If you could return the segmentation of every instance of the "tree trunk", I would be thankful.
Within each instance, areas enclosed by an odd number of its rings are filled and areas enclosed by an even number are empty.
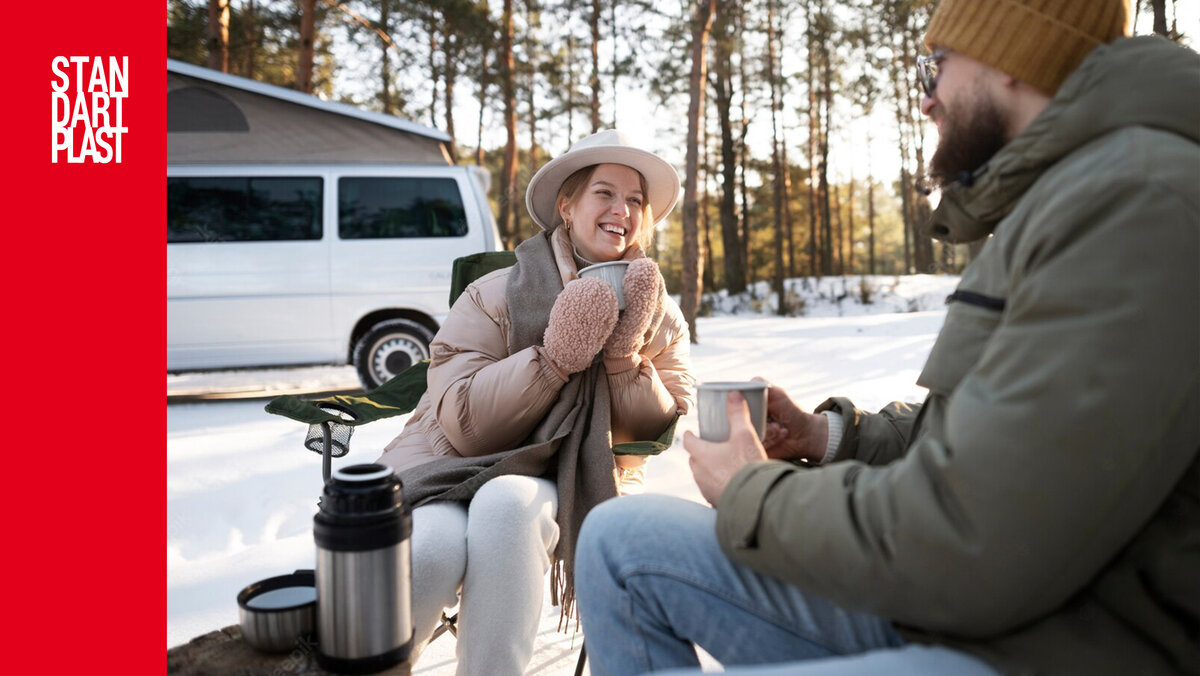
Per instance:
[[[600,84],[598,47],[600,40],[600,30],[601,8],[600,0],[592,0],[592,11],[590,19],[590,25],[592,41],[591,46],[591,71],[589,83],[591,91],[591,98],[590,119],[592,127],[592,134],[600,130]]]
[[[750,120],[746,108],[746,84],[744,46],[745,41],[739,38],[738,45],[739,82],[741,93],[739,108],[741,115],[741,121],[738,144],[740,171],[740,222],[738,228],[739,241],[742,258],[741,263],[742,273],[747,285],[754,283],[750,268],[751,229],[748,190],[746,179],[748,159],[749,154],[746,141]],[[744,12],[739,4],[738,18],[739,36],[744,28]]]
[[[617,116],[618,114],[618,101],[619,85],[618,81],[620,64],[617,55],[617,41],[614,36],[612,43],[611,59],[612,65],[612,79],[611,83],[612,91],[612,128],[618,128]],[[617,25],[616,8],[618,0],[610,0],[609,8],[610,12],[610,25],[611,29],[615,34]]]
[[[714,89],[718,120],[720,127],[722,188],[719,209],[723,250],[725,286],[731,295],[745,291],[746,281],[741,240],[739,236],[736,209],[736,198],[737,182],[736,178],[737,160],[734,144],[731,114],[733,92],[731,47],[733,38],[731,30],[731,12],[721,12],[714,21]]]
[[[1161,35],[1170,38],[1171,36],[1167,26],[1166,15],[1166,4],[1165,0],[1151,0],[1151,4],[1153,11],[1153,30],[1155,34]]]
[[[689,79],[689,101],[687,123],[686,170],[683,206],[682,281],[681,308],[689,327],[692,342],[699,342],[696,320],[702,290],[701,285],[703,260],[699,252],[697,187],[699,155],[698,148],[699,128],[705,88],[705,75],[706,65],[705,48],[714,18],[716,0],[699,0],[691,24],[691,65]]]
[[[505,127],[507,137],[500,180],[501,191],[498,228],[506,249],[513,249],[516,245],[516,214],[515,205],[517,201],[516,179],[517,169],[517,122],[514,77],[514,68],[513,39],[514,35],[513,12],[513,0],[504,0],[500,59],[501,63],[501,87],[504,104]]]
[[[933,241],[931,237],[923,232],[923,226],[929,219],[931,211],[927,198],[922,194],[913,194],[913,260],[917,274],[934,274],[937,270],[936,260],[934,256]]]
[[[901,201],[903,225],[903,239],[904,265],[902,274],[912,274],[914,270],[913,263],[911,236],[912,232],[911,201],[911,190],[907,187],[911,182],[911,177],[907,169],[902,167],[900,176],[901,186]]]
[[[297,90],[306,93],[312,93],[314,58],[315,34],[315,12],[316,0],[302,0],[301,9],[300,45],[297,74]]]
[[[867,244],[868,262],[868,274],[876,275],[875,237],[875,215],[874,192],[875,183],[873,172],[872,154],[868,151],[867,160],[867,210],[868,240]],[[873,135],[868,131],[866,146],[869,149],[873,148]]]
[[[390,48],[387,40],[381,40],[380,44],[382,49],[381,60],[381,101],[383,112],[387,114],[395,114],[396,106],[392,96],[392,91],[390,59]],[[380,0],[380,17],[379,30],[390,37],[390,14],[391,0]]]
[[[478,110],[475,161],[476,166],[483,166],[485,158],[485,153],[482,145],[484,129],[484,114],[486,109],[488,84],[490,80],[490,69],[488,59],[493,45],[490,38],[484,38],[482,44],[478,78]],[[481,11],[484,17],[490,16],[490,11],[486,0],[481,1]]]
[[[525,39],[527,66],[526,70],[527,84],[526,94],[529,120],[529,133],[528,168],[530,178],[538,169],[538,145],[536,136],[537,110],[535,103],[535,61],[534,52],[537,47],[533,38],[534,29],[540,20],[536,15],[536,4],[531,0],[526,0],[526,30]]]
[[[822,245],[823,251],[821,265],[822,275],[832,275],[834,242],[832,230],[828,174],[829,142],[829,134],[831,122],[832,92],[832,66],[829,45],[830,37],[830,20],[823,9],[817,14],[818,28],[817,34],[818,60],[821,76],[818,148],[818,176],[819,180],[818,193],[820,204],[822,231]]]
[[[834,274],[845,275],[844,244],[844,236],[842,219],[841,214],[840,187],[835,184],[831,189],[832,197],[831,203],[834,234],[835,250],[836,269]]]
[[[487,82],[481,77],[478,86],[478,108],[475,162],[476,166],[483,166],[485,155],[482,145],[484,129],[484,115],[487,103]],[[484,50],[484,54],[481,61],[481,74],[486,73],[488,69],[487,54],[487,50]]]
[[[925,194],[909,187],[912,203],[913,251],[914,263],[919,274],[933,274],[937,268],[932,239],[923,229],[929,219],[931,211],[928,199]],[[916,162],[916,176],[923,180],[925,176],[924,154],[924,127],[920,122],[919,100],[915,96],[917,86],[913,68],[905,68],[904,73],[907,107],[911,133],[913,155]],[[914,63],[919,56],[921,41],[921,28],[917,24],[917,17],[911,14],[905,34],[905,49],[909,63]]]
[[[808,97],[808,137],[806,145],[806,155],[808,179],[807,190],[810,232],[809,243],[809,276],[818,277],[819,243],[819,222],[817,164],[816,160],[819,131],[819,110],[815,78],[817,63],[815,56],[814,41],[815,35],[812,26],[812,2],[805,2],[806,20],[806,81]]]
[[[444,77],[445,81],[444,89],[445,131],[450,138],[447,150],[453,164],[458,164],[458,153],[455,137],[454,114],[454,93],[458,68],[459,53],[459,42],[452,28],[453,21],[450,15],[443,14],[443,37],[442,41],[445,59]]]
[[[767,0],[768,11],[767,66],[771,103],[773,190],[773,207],[775,258],[773,290],[777,297],[777,314],[784,317],[788,312],[788,304],[784,287],[785,271],[784,253],[786,245],[783,223],[783,204],[784,168],[780,147],[778,120],[780,109],[779,81],[776,77],[776,55],[775,51],[776,37],[776,16],[774,0]]]
[[[898,150],[900,157],[900,176],[898,190],[900,194],[904,255],[902,274],[910,274],[912,270],[911,243],[912,222],[910,198],[912,189],[911,176],[908,170],[909,160],[909,135],[910,119],[906,109],[906,96],[903,90],[906,85],[905,78],[901,71],[909,68],[907,52],[901,49],[901,53],[890,61],[889,69],[894,88],[895,116],[898,132]]]
[[[208,7],[207,41],[208,51],[207,67],[225,73],[229,72],[229,38],[230,0],[209,0]]]
[[[876,232],[874,191],[875,187],[875,183],[872,172],[868,177],[868,191],[867,195],[868,221],[868,240],[869,274],[873,275],[877,274],[876,259]]]
[[[702,156],[699,169],[703,174],[703,180],[699,183],[703,188],[700,198],[700,208],[703,236],[703,250],[702,254],[704,259],[702,289],[715,289],[715,283],[713,278],[714,270],[711,231],[709,193],[710,164],[709,149],[708,119],[709,105],[704,105],[701,126],[701,140]]]
[[[257,10],[254,0],[249,0],[245,4],[242,11],[243,19],[243,36],[245,43],[245,56],[244,65],[241,75],[249,79],[257,79],[257,50],[259,45],[257,25]]]
[[[787,278],[791,279],[797,276],[795,261],[796,255],[792,214],[791,209],[791,185],[790,181],[791,173],[787,151],[786,134],[781,133],[780,143],[783,174],[782,196],[783,216],[783,222],[786,244],[787,260],[786,264]]]
[[[440,50],[438,42],[439,34],[433,12],[431,10],[427,27],[427,32],[429,40],[429,69],[431,90],[431,95],[429,112],[430,116],[430,126],[436,128],[437,122],[438,87],[441,80],[441,70],[436,58]]]
[[[567,60],[566,66],[567,72],[567,94],[566,109],[567,137],[568,143],[574,142],[573,121],[575,114],[575,101],[574,97],[576,85],[575,76],[575,44],[573,36],[568,35],[566,56]]]
[[[856,188],[856,184],[853,174],[851,174],[848,190],[847,201],[847,226],[846,230],[847,236],[847,249],[846,266],[844,270],[844,274],[855,274],[854,252],[855,221],[854,222],[855,210],[855,203],[854,199]]]

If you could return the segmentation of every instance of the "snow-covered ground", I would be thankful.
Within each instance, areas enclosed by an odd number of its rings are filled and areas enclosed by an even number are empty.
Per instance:
[[[821,317],[836,317],[899,312],[912,312],[944,308],[945,297],[952,292],[958,281],[958,276],[938,275],[852,275],[817,278],[788,279],[785,286],[790,316]],[[713,316],[777,313],[778,297],[772,293],[768,282],[757,282],[748,292],[732,296],[723,291],[705,295],[704,307],[711,308]]]
[[[171,404],[167,406],[167,647],[237,621],[236,593],[255,580],[314,566],[312,520],[321,486],[320,457],[302,448],[303,425],[264,412],[265,399]],[[698,320],[699,344],[693,346],[693,364],[699,380],[741,380],[760,375],[784,387],[798,404],[810,409],[832,394],[847,395],[863,408],[877,408],[895,399],[918,401],[925,395],[914,383],[944,318],[941,302],[957,283],[956,277],[913,276],[872,278],[873,304],[862,305],[857,278],[826,278],[820,288],[796,286],[808,316],[779,318],[761,313],[771,309],[744,299],[715,299],[714,316]],[[353,388],[357,383],[351,367],[316,367],[296,369],[199,373],[168,376],[168,392],[315,389]],[[647,490],[702,501],[687,468],[687,457],[679,443],[683,431],[697,429],[694,413],[680,420],[676,444],[647,465]],[[556,633],[559,612],[546,604],[530,674],[573,674],[581,637]],[[357,429],[348,455],[334,465],[370,462],[403,425],[403,417]],[[413,673],[435,675],[454,672],[454,638],[444,637],[431,644]]]

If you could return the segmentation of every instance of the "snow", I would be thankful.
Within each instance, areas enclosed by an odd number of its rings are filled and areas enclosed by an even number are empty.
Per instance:
[[[265,398],[168,403],[167,413],[167,646],[172,647],[209,631],[237,623],[236,593],[249,582],[314,566],[312,519],[322,486],[319,456],[302,448],[304,425],[264,412]],[[943,301],[958,282],[954,276],[867,277],[874,303],[861,303],[859,277],[826,278],[819,284],[794,280],[796,294],[804,299],[805,317],[770,316],[771,307],[745,296],[710,298],[715,315],[697,320],[700,343],[692,346],[692,360],[698,380],[744,380],[758,375],[784,387],[797,403],[810,410],[830,395],[850,396],[861,408],[876,409],[893,400],[921,401],[925,391],[914,384],[944,317]],[[168,395],[205,392],[236,396],[252,393],[348,389],[358,386],[351,366],[168,374]],[[682,417],[673,447],[649,461],[646,490],[703,502],[693,483],[680,442],[684,431],[697,429],[695,413]],[[530,673],[573,674],[581,636],[556,632],[559,611],[546,603]],[[334,460],[334,467],[371,461],[403,425],[404,417],[358,428],[348,456]],[[443,637],[429,645],[413,674],[441,675],[454,673],[454,638]]]
[[[959,277],[946,275],[910,275],[904,276],[851,275],[834,277],[790,279],[785,285],[792,314],[810,317],[849,316],[897,312],[910,312],[939,309],[944,306],[945,299],[957,284]],[[746,293],[730,296],[725,290],[705,297],[715,316],[775,313],[778,307],[778,296],[772,293],[768,282],[758,282]]]

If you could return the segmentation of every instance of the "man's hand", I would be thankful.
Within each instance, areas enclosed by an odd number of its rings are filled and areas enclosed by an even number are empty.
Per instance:
[[[763,442],[766,454],[769,458],[784,460],[806,460],[816,464],[824,457],[828,438],[828,421],[824,415],[807,413],[795,404],[783,389],[768,383],[767,400],[767,422]],[[760,378],[754,380],[767,382]]]
[[[748,408],[743,397],[737,391],[727,394],[726,407],[730,425],[730,436],[726,442],[712,442],[703,440],[689,431],[684,434],[683,445],[691,457],[689,463],[696,483],[705,499],[712,505],[716,505],[729,481],[740,469],[749,463],[768,459],[751,421]]]

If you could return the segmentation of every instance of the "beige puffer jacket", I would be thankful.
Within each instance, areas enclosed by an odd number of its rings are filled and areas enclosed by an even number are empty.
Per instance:
[[[511,449],[527,436],[554,403],[569,377],[543,356],[540,345],[510,355],[508,347],[509,320],[506,290],[510,267],[481,277],[464,291],[432,343],[428,387],[401,434],[387,445],[379,461],[400,471],[443,456],[477,456]],[[694,377],[690,373],[689,330],[678,306],[667,297],[664,320],[634,359],[606,361],[611,404],[613,443],[656,439],[676,414],[686,414],[693,400]],[[561,228],[552,233],[551,243],[564,285],[578,276],[569,238]],[[621,492],[638,492],[645,457],[616,455]],[[645,255],[636,245],[624,257],[631,260]]]

